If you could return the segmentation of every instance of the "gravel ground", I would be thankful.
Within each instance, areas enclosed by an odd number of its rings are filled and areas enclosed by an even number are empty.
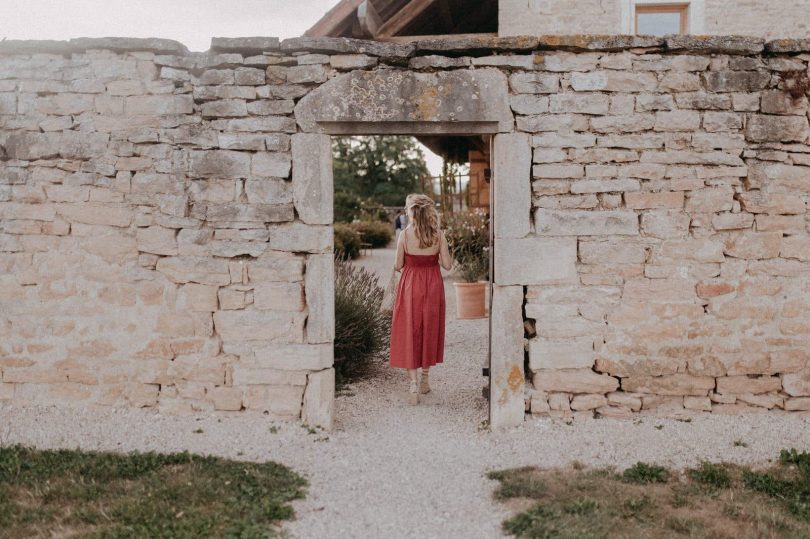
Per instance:
[[[453,291],[448,282],[447,351],[444,364],[432,370],[433,391],[417,408],[405,405],[406,373],[381,367],[371,379],[354,385],[336,400],[336,428],[331,432],[311,432],[296,424],[273,421],[264,416],[238,414],[163,415],[146,410],[0,406],[0,445],[19,443],[44,448],[177,451],[183,450],[247,460],[275,460],[291,467],[310,479],[309,496],[295,504],[298,520],[284,525],[292,538],[353,537],[491,538],[500,536],[500,522],[509,515],[506,508],[491,499],[495,484],[484,476],[488,470],[528,465],[557,468],[578,461],[594,466],[626,467],[638,461],[653,462],[677,468],[696,464],[701,460],[763,463],[775,457],[782,448],[810,449],[810,417],[806,414],[754,414],[743,416],[697,415],[689,422],[644,416],[634,420],[576,419],[572,424],[552,419],[530,419],[521,427],[492,433],[479,428],[486,417],[486,402],[481,396],[482,379],[480,368],[486,353],[486,321],[455,321]],[[390,265],[394,251],[382,250],[360,260],[362,264],[384,275]]]

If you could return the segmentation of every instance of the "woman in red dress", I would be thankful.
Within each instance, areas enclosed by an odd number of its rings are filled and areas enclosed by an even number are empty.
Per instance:
[[[409,224],[398,237],[395,271],[402,271],[393,309],[390,351],[390,367],[407,369],[410,381],[409,400],[411,404],[418,404],[420,394],[428,393],[430,389],[428,380],[429,368],[443,361],[445,326],[445,303],[444,286],[439,265],[449,271],[452,261],[444,233],[439,228],[439,217],[432,199],[422,194],[412,194],[406,198],[406,209],[409,219]],[[418,368],[422,369],[420,382],[418,379]]]

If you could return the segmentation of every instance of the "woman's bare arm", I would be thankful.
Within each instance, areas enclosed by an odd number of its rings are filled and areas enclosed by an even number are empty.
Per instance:
[[[449,247],[445,236],[444,231],[440,231],[440,246],[439,257],[440,265],[446,270],[451,270],[453,263],[452,258],[449,251]]]
[[[395,271],[401,271],[404,265],[404,247],[405,235],[404,231],[399,234],[397,243],[397,247],[394,267]]]

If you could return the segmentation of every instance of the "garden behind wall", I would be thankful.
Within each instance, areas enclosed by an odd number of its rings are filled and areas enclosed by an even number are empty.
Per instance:
[[[376,132],[375,123],[404,133],[474,131],[493,134],[495,260],[492,323],[492,425],[520,422],[526,401],[532,414],[588,412],[625,417],[643,409],[675,414],[685,409],[729,413],[758,409],[810,410],[810,289],[808,73],[810,42],[743,38],[574,36],[570,37],[457,39],[395,44],[332,38],[215,38],[208,53],[189,53],[177,42],[152,39],[80,39],[67,42],[2,42],[0,48],[0,398],[15,403],[76,403],[157,407],[163,410],[254,410],[329,426],[334,398],[331,172],[329,133]],[[530,377],[524,393],[524,348]]]

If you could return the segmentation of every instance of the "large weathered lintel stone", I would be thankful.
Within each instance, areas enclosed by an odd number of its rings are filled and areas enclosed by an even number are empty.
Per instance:
[[[306,132],[335,133],[335,129],[345,129],[345,125],[367,124],[371,128],[384,124],[396,126],[402,132],[418,133],[422,129],[441,127],[447,131],[455,125],[471,124],[477,127],[475,133],[512,131],[513,116],[509,106],[507,78],[502,71],[495,69],[460,70],[446,72],[422,73],[396,69],[384,68],[372,71],[356,71],[339,76],[318,87],[302,99],[295,108],[295,115],[300,128]]]
[[[408,58],[412,56],[415,50],[415,46],[411,44],[403,44],[363,40],[339,37],[297,37],[283,40],[280,45],[281,50],[285,52],[297,52],[301,51],[313,53],[367,54],[367,55],[390,58]]]

